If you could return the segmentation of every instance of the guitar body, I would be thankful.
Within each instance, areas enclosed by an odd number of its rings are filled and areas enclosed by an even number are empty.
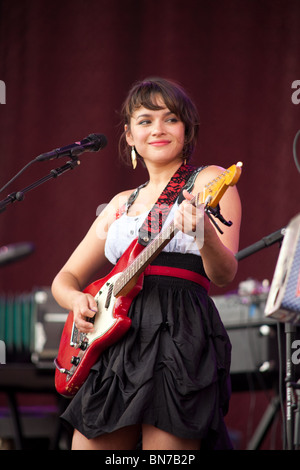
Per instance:
[[[127,315],[132,301],[140,291],[143,285],[143,274],[140,274],[134,282],[134,286],[131,285],[127,294],[116,297],[113,294],[113,287],[115,283],[124,270],[131,262],[144,248],[135,239],[125,252],[111,272],[105,277],[96,281],[88,286],[84,291],[94,296],[98,306],[98,311],[94,318],[94,328],[92,333],[85,334],[78,332],[75,326],[73,318],[73,311],[69,312],[62,334],[57,357],[55,361],[56,368],[55,377],[55,385],[57,392],[66,397],[73,397],[85,381],[91,369],[103,351],[121,338],[127,332],[131,325],[131,320]]]

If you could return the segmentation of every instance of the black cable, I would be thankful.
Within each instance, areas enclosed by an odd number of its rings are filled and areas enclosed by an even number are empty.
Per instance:
[[[297,153],[297,141],[300,134],[300,130],[299,130],[296,135],[294,139],[293,146],[293,154],[295,163],[298,170],[300,173],[300,164],[298,160]]]
[[[13,182],[30,166],[37,161],[34,159],[25,165],[14,177],[9,181],[0,189],[0,194],[3,191]]]

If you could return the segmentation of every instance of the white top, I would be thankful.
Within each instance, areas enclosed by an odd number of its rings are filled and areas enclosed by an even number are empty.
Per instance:
[[[105,247],[105,254],[107,258],[112,264],[116,264],[119,259],[134,239],[138,237],[138,231],[147,216],[147,212],[135,217],[129,216],[125,213],[113,222],[108,231]],[[162,251],[171,252],[188,253],[198,255],[200,255],[199,249],[193,237],[180,231],[174,237],[166,246]],[[175,211],[179,208],[176,202],[171,209],[165,222],[166,225],[173,220]]]

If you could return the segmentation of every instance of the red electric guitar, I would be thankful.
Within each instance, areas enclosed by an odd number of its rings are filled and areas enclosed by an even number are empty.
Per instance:
[[[55,385],[58,392],[62,395],[68,397],[74,396],[86,379],[91,368],[104,350],[117,341],[127,332],[131,324],[131,320],[127,315],[132,301],[142,288],[143,284],[144,271],[170,241],[178,231],[172,221],[145,247],[139,243],[137,238],[132,242],[111,272],[105,277],[89,285],[84,291],[94,296],[98,306],[98,311],[93,319],[94,325],[93,332],[85,334],[78,331],[73,320],[73,312],[69,312],[63,331],[57,357],[54,362],[56,367],[55,378]],[[226,170],[204,187],[203,191],[197,194],[194,199],[190,202],[196,206],[204,204],[206,209],[213,209],[217,207],[220,200],[229,186],[234,186],[238,181],[241,173],[242,163],[239,162]]]

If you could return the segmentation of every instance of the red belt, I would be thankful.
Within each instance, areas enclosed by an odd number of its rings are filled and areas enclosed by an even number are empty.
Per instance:
[[[189,270],[178,268],[163,266],[150,265],[144,270],[144,275],[160,275],[165,276],[176,277],[188,280],[197,283],[203,287],[208,291],[209,290],[210,282],[209,280],[200,274]]]

